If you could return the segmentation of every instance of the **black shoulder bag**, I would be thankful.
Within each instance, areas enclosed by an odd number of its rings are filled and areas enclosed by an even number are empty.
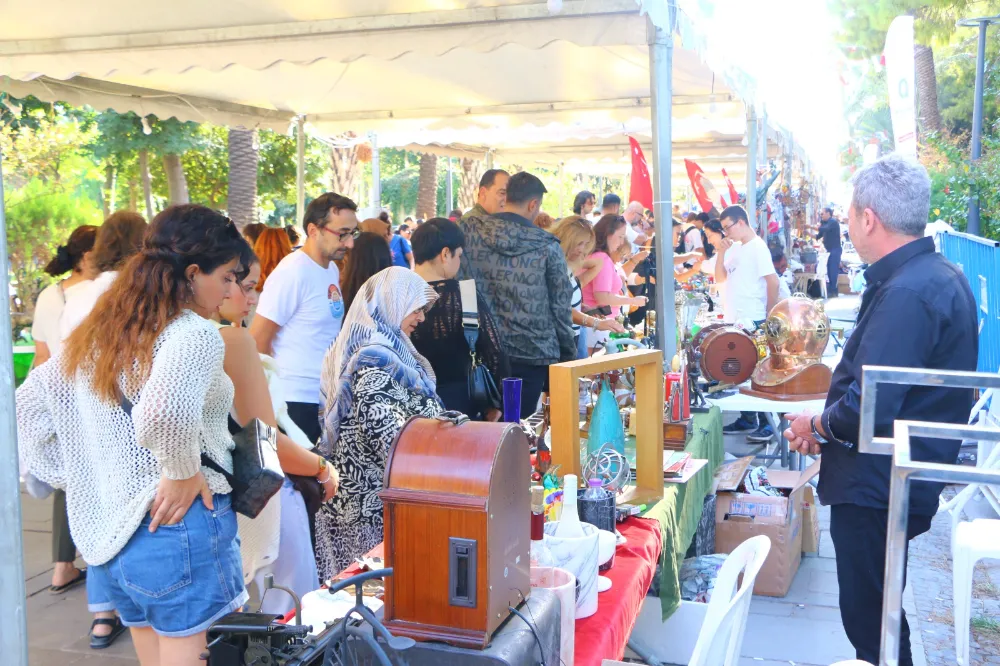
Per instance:
[[[232,475],[202,451],[201,458],[202,465],[222,475],[232,488],[231,501],[234,510],[250,518],[256,518],[275,494],[280,490],[285,478],[277,456],[277,431],[258,419],[253,420],[233,434],[235,447],[232,453],[233,469]],[[121,407],[131,419],[133,404],[122,394]]]
[[[468,387],[470,402],[475,410],[483,412],[489,409],[501,409],[502,398],[492,374],[479,358],[476,349],[480,331],[478,311],[478,303],[475,280],[462,280],[459,284],[462,312],[462,321],[463,333],[469,347],[471,358],[471,364],[468,377]]]

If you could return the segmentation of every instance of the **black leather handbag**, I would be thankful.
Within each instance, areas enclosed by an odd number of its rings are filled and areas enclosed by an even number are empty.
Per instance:
[[[489,409],[502,409],[502,397],[491,371],[483,364],[476,351],[479,334],[478,299],[474,280],[459,281],[462,310],[462,319],[463,333],[470,349],[471,363],[468,376],[468,388],[470,403],[476,410],[484,412]]]
[[[250,518],[256,518],[275,494],[280,490],[285,478],[277,454],[277,430],[257,419],[253,420],[233,433],[234,427],[229,427],[236,447],[232,450],[233,472],[229,472],[203,452],[200,457],[202,465],[222,475],[232,488],[231,499],[233,510]],[[131,417],[133,404],[125,397],[121,396],[121,407]]]

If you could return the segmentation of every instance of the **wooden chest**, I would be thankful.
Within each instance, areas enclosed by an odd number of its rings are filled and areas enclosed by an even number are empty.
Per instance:
[[[520,428],[506,423],[456,422],[436,419],[414,418],[405,425],[390,449],[381,497],[384,504],[384,536],[386,565],[395,571],[386,582],[384,621],[391,633],[419,640],[435,640],[466,648],[485,648],[493,634],[530,591],[529,560],[530,532],[530,465],[527,439]]]

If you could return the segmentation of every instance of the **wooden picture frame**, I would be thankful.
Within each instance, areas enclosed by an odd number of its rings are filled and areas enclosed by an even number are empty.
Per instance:
[[[561,473],[581,476],[580,456],[581,452],[579,408],[579,379],[586,376],[635,367],[636,420],[636,482],[618,496],[618,503],[644,504],[651,505],[663,498],[664,489],[663,470],[663,413],[664,375],[662,351],[643,349],[550,365],[550,419],[552,464],[561,466]]]

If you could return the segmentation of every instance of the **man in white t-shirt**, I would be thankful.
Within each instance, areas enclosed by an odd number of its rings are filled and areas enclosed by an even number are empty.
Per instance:
[[[250,330],[260,352],[274,357],[279,367],[279,382],[292,419],[314,443],[321,434],[319,417],[320,370],[324,356],[339,332],[345,314],[339,281],[339,270],[333,261],[343,259],[358,233],[357,205],[350,199],[334,193],[326,193],[309,203],[303,222],[306,240],[301,249],[285,257],[267,278]]]
[[[708,222],[710,217],[707,213],[701,212],[702,213],[688,215],[688,224],[683,232],[683,243],[685,252],[698,252],[704,258],[706,254],[704,247],[704,240],[702,234],[703,225]]]
[[[778,301],[779,281],[772,263],[770,252],[765,242],[755,234],[745,210],[739,206],[730,206],[723,211],[720,217],[724,238],[717,249],[719,256],[716,262],[715,280],[718,285],[725,285],[724,298],[725,321],[732,323],[738,323],[749,329],[753,329],[765,320],[768,313]],[[724,432],[731,433],[753,430],[747,437],[748,441],[757,443],[769,441],[775,434],[765,420],[750,412],[744,412],[736,422],[724,428]]]
[[[747,328],[751,328],[763,321],[778,299],[778,280],[767,245],[753,230],[749,223],[746,211],[741,206],[731,206],[724,210],[720,220],[725,236],[718,249],[720,258],[716,263],[715,279],[717,284],[726,284],[725,318],[727,322],[743,324]]]

